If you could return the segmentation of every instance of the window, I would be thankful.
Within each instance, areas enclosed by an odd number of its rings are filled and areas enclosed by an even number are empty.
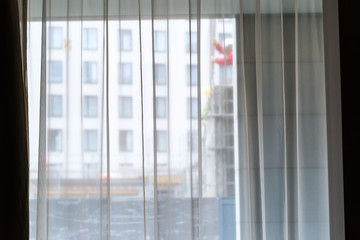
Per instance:
[[[218,40],[221,45],[225,47],[224,45],[225,43],[225,39],[231,39],[232,37],[233,36],[229,33],[219,33],[219,37],[218,39],[220,40]]]
[[[62,81],[62,62],[60,61],[49,61],[49,81],[53,83],[61,83]]]
[[[190,118],[194,119],[197,118],[197,113],[198,109],[197,104],[197,98],[191,98],[191,101],[190,98],[188,98],[187,101],[187,117]]]
[[[166,152],[168,148],[167,145],[168,144],[167,141],[167,131],[160,130],[158,131],[157,132],[157,152]]]
[[[155,31],[154,34],[154,51],[157,52],[165,52],[166,50],[167,45],[166,42],[166,35],[165,31]]]
[[[62,150],[62,130],[56,129],[52,129],[48,131],[48,148],[50,152],[61,152]]]
[[[133,132],[130,130],[120,130],[119,133],[119,148],[121,152],[129,152],[133,151]]]
[[[166,98],[164,97],[156,97],[156,117],[159,118],[166,118],[167,114],[167,110],[166,105],[167,107]]]
[[[60,27],[50,27],[49,30],[49,48],[54,49],[61,49],[62,47],[62,41],[63,43],[62,34],[62,28]]]
[[[190,65],[187,65],[186,67],[186,71],[187,85],[190,86],[190,85],[193,86],[197,86],[197,77],[198,73],[197,69],[197,65],[191,65],[191,73],[190,70]],[[190,78],[191,75],[191,80]]]
[[[188,131],[187,136],[187,143],[188,151],[191,152],[197,152],[198,148],[198,136],[197,132],[192,132]],[[191,140],[190,138],[191,136]]]
[[[84,31],[83,41],[83,45],[85,50],[96,50],[97,48],[97,29],[95,28],[85,28]]]
[[[97,83],[97,62],[84,62],[83,68],[84,80],[85,83]]]
[[[88,117],[92,118],[97,117],[98,113],[98,107],[97,96],[84,96],[84,117]]]
[[[120,39],[121,37],[120,45],[120,49],[123,51],[131,51],[132,49],[132,34],[131,30],[121,30],[120,33]]]
[[[166,77],[167,79],[166,72],[166,65],[164,64],[155,64],[155,75],[156,85],[165,85],[166,83]]]
[[[132,63],[121,63],[119,68],[120,76],[120,83],[125,84],[132,84]]]
[[[96,152],[98,149],[98,131],[96,130],[84,130],[84,134],[83,137],[84,137],[83,141],[83,145],[84,151],[89,152]]]
[[[62,117],[62,96],[60,95],[50,95],[49,98],[49,116],[52,117]]]
[[[119,117],[124,118],[132,118],[132,101],[132,97],[119,97]]]
[[[191,53],[197,53],[197,32],[191,32]],[[186,35],[186,40],[185,38],[186,46],[186,52],[189,53],[190,53],[190,39],[189,32],[187,32]]]
[[[225,84],[228,83],[232,83],[232,66],[219,66],[219,83]]]

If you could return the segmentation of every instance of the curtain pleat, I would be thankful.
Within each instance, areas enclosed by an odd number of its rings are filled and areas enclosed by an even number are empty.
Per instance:
[[[2,190],[5,193],[1,204],[2,220],[1,219],[2,228],[0,238],[6,238],[10,236],[17,239],[29,239],[29,202],[28,197],[29,171],[28,167],[29,161],[28,139],[27,92],[27,83],[26,74],[27,70],[26,59],[26,41],[23,41],[27,31],[26,21],[27,17],[27,1],[8,1],[3,3],[1,10],[1,26],[3,36],[0,43],[3,58],[4,60],[1,69],[5,81],[2,87],[3,91],[1,95],[2,109],[1,128],[1,135],[3,139],[1,146],[1,151],[3,155],[2,159],[6,159],[3,163],[2,169],[7,169],[3,172],[1,180],[4,184]]]

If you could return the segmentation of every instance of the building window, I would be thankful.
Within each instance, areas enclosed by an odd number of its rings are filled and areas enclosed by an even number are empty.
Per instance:
[[[197,32],[191,32],[191,53],[197,53]],[[186,46],[186,52],[189,53],[190,53],[190,39],[189,32],[187,32],[186,35],[186,40],[185,38]]]
[[[168,139],[167,135],[167,131],[166,131],[160,130],[162,131],[157,131],[157,152],[166,152],[168,148],[167,143],[168,145],[167,137]]]
[[[132,34],[131,30],[121,30],[120,33],[120,39],[121,37],[120,45],[120,49],[123,51],[131,51],[132,49]]]
[[[166,77],[167,79],[166,72],[166,65],[164,64],[155,64],[155,75],[156,85],[165,85],[166,83]]]
[[[197,65],[191,65],[191,73],[190,70],[190,65],[187,65],[186,68],[186,75],[187,81],[186,81],[188,86],[196,86],[197,84],[198,71],[197,70]],[[191,75],[191,79],[190,77]]]
[[[56,129],[52,129],[48,131],[48,148],[50,152],[62,152],[62,130]]]
[[[84,134],[83,137],[84,137],[83,141],[83,145],[84,151],[89,152],[96,152],[98,149],[98,131],[96,130],[84,130]]]
[[[49,116],[52,117],[62,117],[62,96],[60,95],[50,95],[49,98]]]
[[[130,130],[120,130],[119,133],[119,147],[120,151],[125,152],[129,152],[133,151],[133,132]]]
[[[224,47],[225,42],[225,39],[231,39],[232,37],[233,36],[229,33],[219,33],[219,37],[218,40],[219,38],[219,42],[224,48],[225,46]]]
[[[164,31],[155,31],[154,34],[154,51],[157,52],[165,52],[166,50],[166,32]]]
[[[166,118],[167,114],[167,110],[166,106],[167,106],[166,102],[166,98],[164,97],[156,97],[156,117],[159,118]]]
[[[225,84],[228,83],[232,83],[232,66],[220,66],[219,69],[219,83]]]
[[[97,96],[84,96],[84,117],[88,117],[92,118],[97,117],[98,113],[98,105]]]
[[[61,49],[62,47],[63,38],[62,37],[62,28],[60,27],[50,27],[49,30],[49,48],[54,49]]]
[[[125,84],[132,84],[132,63],[121,63],[119,68],[120,76],[120,83]]]
[[[198,148],[198,136],[197,132],[192,132],[188,131],[187,136],[187,141],[188,151],[191,152],[197,152]]]
[[[96,50],[97,48],[97,29],[95,28],[85,28],[84,31],[83,41],[83,45],[85,50]]]
[[[190,98],[188,98],[187,101],[187,117],[189,118],[196,119],[197,117],[198,108],[197,103],[197,98],[191,98],[191,101]]]
[[[97,62],[84,62],[83,68],[84,80],[85,83],[97,83]]]
[[[62,81],[62,62],[60,61],[49,61],[49,81],[53,83],[61,83]]]
[[[121,96],[123,97],[119,97],[119,117],[124,118],[132,118],[133,112],[132,110],[133,106],[132,97],[125,97]]]

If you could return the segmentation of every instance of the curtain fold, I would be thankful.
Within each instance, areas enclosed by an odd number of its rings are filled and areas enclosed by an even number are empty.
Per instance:
[[[28,51],[30,168],[30,239],[231,239],[244,240],[329,239],[326,112],[321,1],[299,0],[266,0],[248,1],[193,0],[167,1],[83,0],[73,1],[31,0],[28,11]]]
[[[26,36],[26,11],[27,1],[7,1],[2,4],[1,13],[1,26],[2,30],[1,51],[4,59],[1,70],[5,80],[2,87],[1,102],[2,115],[1,122],[1,135],[3,139],[1,146],[1,151],[4,159],[2,169],[7,170],[3,172],[1,180],[4,184],[2,190],[4,192],[1,207],[2,216],[1,220],[2,230],[0,234],[0,238],[5,238],[9,236],[16,239],[29,239],[29,204],[28,191],[29,176],[28,168],[29,160],[28,156],[27,93],[26,70],[26,42],[22,36]]]

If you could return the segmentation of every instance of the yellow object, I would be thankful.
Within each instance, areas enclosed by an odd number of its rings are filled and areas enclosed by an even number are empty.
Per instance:
[[[157,179],[157,184],[178,184],[182,182],[182,180],[180,176],[170,176],[170,181],[168,180],[168,176],[158,176]],[[154,177],[152,177],[151,182],[154,183]]]
[[[204,90],[204,92],[205,96],[209,96],[211,92],[211,91],[210,87],[206,87]]]

